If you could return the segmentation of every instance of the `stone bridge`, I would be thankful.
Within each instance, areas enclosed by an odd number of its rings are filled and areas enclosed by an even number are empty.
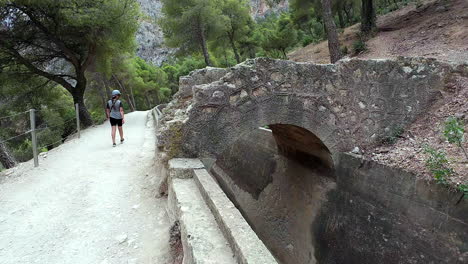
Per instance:
[[[432,107],[438,107],[438,100],[460,75],[468,76],[467,65],[452,65],[421,58],[400,58],[396,60],[345,60],[333,65],[322,65],[265,59],[261,58],[249,61],[230,69],[209,68],[196,71],[180,80],[180,89],[176,97],[165,109],[159,132],[159,146],[168,157],[201,157],[210,173],[279,263],[322,263],[326,264],[347,263],[467,263],[468,203],[460,200],[460,194],[448,191],[443,185],[429,184],[410,173],[376,163],[348,152],[358,147],[366,152],[374,145],[409,125]]]
[[[321,65],[309,63],[298,63],[261,58],[252,60],[228,70],[214,69],[206,69],[196,72],[181,80],[181,88],[178,98],[194,97],[188,110],[183,131],[183,149],[189,156],[216,156],[235,143],[237,139],[261,127],[270,126],[281,150],[291,154],[300,155],[305,154],[318,158],[331,165],[331,158],[337,153],[367,146],[390,134],[397,128],[402,128],[412,122],[440,95],[445,83],[453,73],[463,70],[460,66],[446,65],[430,59],[402,58],[395,60],[344,60],[335,65]],[[331,153],[331,157],[327,157],[327,152]]]

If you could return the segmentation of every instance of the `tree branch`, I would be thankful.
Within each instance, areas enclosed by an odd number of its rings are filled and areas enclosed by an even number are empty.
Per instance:
[[[48,29],[26,8],[20,7],[22,6],[12,5],[15,9],[16,8],[28,16],[35,26],[39,28],[45,35],[45,36],[55,44],[56,44],[58,48],[64,52],[64,54],[75,67],[79,67],[80,64],[78,59],[72,51],[60,40],[50,33]]]
[[[13,48],[10,48],[4,43],[0,40],[0,43],[9,50],[10,54],[17,59],[19,63],[20,63],[26,67],[34,73],[41,76],[53,81],[61,85],[71,93],[72,93],[74,87],[64,79],[61,77],[66,77],[62,75],[54,75],[42,70],[38,68],[31,62],[23,57],[18,51]]]

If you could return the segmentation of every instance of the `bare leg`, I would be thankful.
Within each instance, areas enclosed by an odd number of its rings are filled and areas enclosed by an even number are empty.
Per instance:
[[[121,141],[121,143],[124,139],[123,131],[123,127],[121,126],[119,126],[118,129]]]
[[[113,144],[115,144],[116,130],[116,126],[112,126],[112,132],[111,133]]]

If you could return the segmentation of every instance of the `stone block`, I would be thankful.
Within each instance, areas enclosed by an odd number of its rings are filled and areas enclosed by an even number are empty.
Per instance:
[[[181,179],[185,179],[192,178],[193,176],[193,170],[196,169],[200,169],[204,168],[204,166],[202,162],[198,159],[174,158],[176,159],[173,159],[169,160],[168,165],[169,163],[169,175],[171,179],[177,178]]]

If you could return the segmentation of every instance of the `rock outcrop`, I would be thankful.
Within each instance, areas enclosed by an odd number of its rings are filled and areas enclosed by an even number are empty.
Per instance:
[[[276,13],[287,10],[289,5],[289,0],[282,0],[278,3],[270,3],[269,4],[267,0],[250,0],[250,4],[252,8],[251,13],[254,18],[259,18],[267,16],[267,15],[272,13]]]
[[[137,33],[136,38],[138,44],[137,55],[148,62],[158,66],[165,62],[174,53],[174,49],[166,47],[164,44],[164,38],[162,30],[157,23],[157,19],[161,17],[162,2],[159,0],[137,0],[140,4],[143,14],[147,16],[140,21],[140,27]]]

